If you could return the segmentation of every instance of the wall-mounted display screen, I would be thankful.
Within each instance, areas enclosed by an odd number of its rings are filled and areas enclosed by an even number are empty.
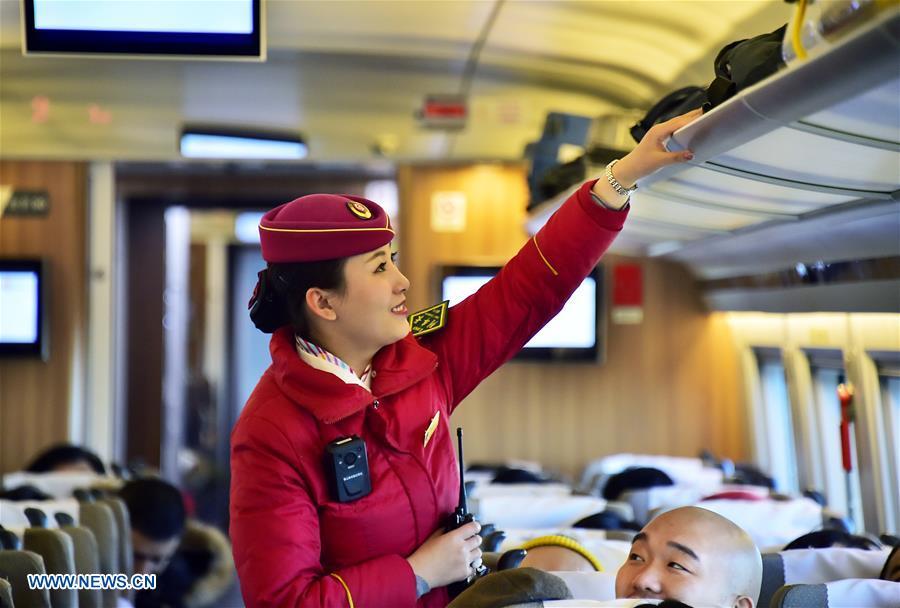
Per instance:
[[[24,53],[149,55],[174,56],[201,56],[219,58],[265,58],[261,0],[24,0]]]
[[[0,260],[0,355],[15,355],[44,356],[46,348],[46,337],[44,329],[43,298],[43,271],[41,262],[33,260]]]
[[[189,158],[295,160],[306,158],[308,151],[307,146],[301,135],[292,133],[256,132],[248,130],[213,128],[184,128],[180,140],[180,149],[182,156]]]
[[[575,291],[562,310],[529,341],[515,358],[524,360],[597,361],[602,358],[604,338],[602,272],[599,266]],[[499,267],[464,266],[440,267],[441,300],[449,300],[451,306],[460,302],[474,292],[500,271]]]

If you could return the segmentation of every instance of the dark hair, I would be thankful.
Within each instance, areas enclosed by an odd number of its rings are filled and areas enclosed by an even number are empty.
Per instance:
[[[24,485],[18,487],[0,492],[0,499],[14,501],[40,501],[51,500],[52,496],[48,495],[32,485]]]
[[[143,478],[127,482],[119,491],[119,495],[126,504],[129,512],[132,527],[145,536],[156,541],[165,541],[180,535],[185,526],[186,512],[182,496],[178,488],[163,480],[155,478]]]
[[[627,520],[618,513],[610,510],[605,510],[585,517],[573,524],[573,528],[580,528],[606,530],[632,530],[639,531],[640,527],[635,522]]]
[[[503,466],[498,470],[492,480],[492,483],[503,484],[532,483],[542,484],[550,481],[533,471],[517,468],[507,467]]]
[[[70,444],[59,444],[46,449],[37,456],[25,470],[34,473],[42,473],[54,471],[58,467],[83,461],[87,463],[97,474],[105,474],[106,470],[100,458],[92,452],[81,447]]]
[[[251,317],[256,326],[265,333],[270,333],[285,325],[291,325],[295,333],[306,339],[310,339],[310,324],[306,309],[306,292],[313,287],[329,290],[334,290],[341,293],[345,290],[344,268],[347,258],[339,258],[330,260],[293,263],[270,263],[264,271],[260,273],[258,291],[255,295],[257,302],[251,309]]]
[[[645,489],[660,486],[671,486],[675,484],[666,473],[658,469],[649,467],[633,467],[614,475],[608,479],[602,493],[602,497],[607,500],[617,500],[626,491]]]
[[[878,550],[882,548],[878,542],[864,536],[855,535],[839,530],[832,530],[820,530],[805,534],[793,540],[784,547],[783,551],[802,549],[813,549],[833,547],[843,547],[867,550]]]

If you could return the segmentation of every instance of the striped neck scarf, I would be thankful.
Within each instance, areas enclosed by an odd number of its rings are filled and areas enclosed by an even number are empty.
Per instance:
[[[369,377],[371,373],[371,363],[367,366],[361,375],[357,375],[353,369],[345,362],[337,356],[307,340],[304,339],[298,335],[295,335],[295,341],[298,352],[302,352],[322,360],[357,377],[361,384],[367,387],[369,386]],[[343,374],[335,374],[339,376],[343,376]]]

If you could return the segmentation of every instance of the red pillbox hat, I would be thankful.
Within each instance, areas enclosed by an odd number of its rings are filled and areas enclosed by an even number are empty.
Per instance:
[[[390,243],[394,236],[389,217],[379,205],[365,198],[349,195],[313,194],[298,198],[273,209],[265,214],[259,224],[260,241],[264,260],[270,263],[284,263],[318,261],[347,257],[371,251]]]

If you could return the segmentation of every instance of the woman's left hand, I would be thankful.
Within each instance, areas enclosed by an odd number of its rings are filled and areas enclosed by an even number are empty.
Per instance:
[[[688,150],[673,152],[667,151],[664,145],[665,141],[676,131],[702,115],[702,109],[698,109],[653,126],[645,135],[637,146],[614,166],[614,176],[623,187],[630,187],[641,179],[650,175],[663,167],[680,162],[684,162],[693,159],[693,153]]]

